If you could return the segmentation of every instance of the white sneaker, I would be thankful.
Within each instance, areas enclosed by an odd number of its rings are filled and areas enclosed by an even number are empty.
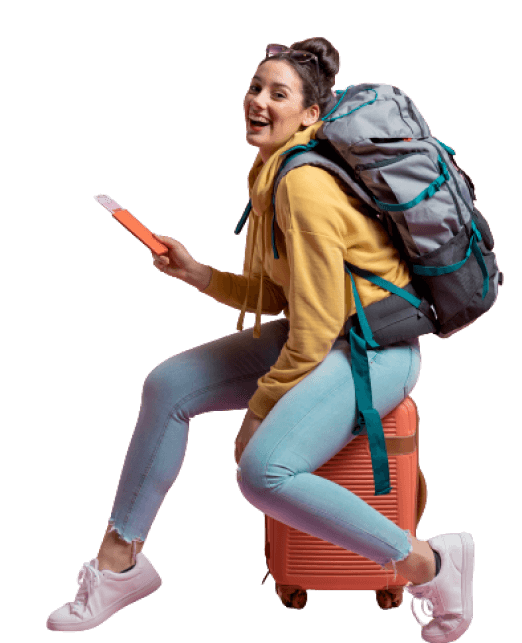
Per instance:
[[[423,610],[426,615],[434,617],[430,622],[422,627],[422,638],[430,643],[448,643],[456,640],[467,630],[471,622],[473,614],[473,598],[472,585],[474,566],[474,543],[471,534],[463,532],[440,535],[427,540],[431,547],[439,553],[441,560],[441,565],[439,573],[432,581],[421,585],[413,585],[409,584],[405,587],[414,597],[423,599],[422,604]],[[432,609],[432,614],[427,613],[423,608],[426,601]],[[422,625],[414,610],[412,599],[412,611],[418,622]]]
[[[83,565],[78,577],[79,588],[74,602],[68,602],[48,616],[47,628],[52,630],[71,631],[85,630],[93,628],[102,623],[120,609],[150,594],[159,588],[162,582],[160,577],[148,559],[141,552],[136,555],[136,563],[133,569],[124,573],[117,573],[107,569],[99,570],[99,562],[97,558]]]

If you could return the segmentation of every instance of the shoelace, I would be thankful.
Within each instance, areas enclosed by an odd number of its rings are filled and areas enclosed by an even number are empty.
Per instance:
[[[90,594],[95,587],[101,582],[101,576],[99,570],[95,569],[91,564],[86,562],[80,571],[78,577],[78,582],[80,586],[74,602],[70,603],[70,611],[75,614],[81,617]]]
[[[442,610],[436,594],[431,588],[425,588],[421,590],[416,590],[411,586],[408,588],[415,598],[421,598],[421,608],[426,616],[436,618],[443,616]],[[420,626],[425,626],[418,617],[415,611],[414,606],[415,599],[412,599],[411,606],[412,612]],[[427,612],[424,607],[428,607],[431,611]]]

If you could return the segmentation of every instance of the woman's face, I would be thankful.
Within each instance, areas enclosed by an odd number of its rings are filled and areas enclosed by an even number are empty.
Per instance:
[[[244,107],[247,130],[247,143],[260,148],[261,157],[264,162],[302,126],[308,127],[318,121],[320,110],[317,104],[303,110],[302,82],[298,74],[288,63],[278,60],[264,62],[259,66],[249,88],[244,101]],[[262,125],[252,124],[252,120],[261,121],[268,124]]]

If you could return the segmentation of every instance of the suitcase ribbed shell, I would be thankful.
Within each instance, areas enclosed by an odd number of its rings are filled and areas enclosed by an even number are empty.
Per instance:
[[[415,537],[418,520],[418,504],[421,479],[418,463],[418,417],[416,405],[408,396],[402,403],[382,420],[389,461],[390,479],[392,490],[390,494],[383,496],[374,496],[374,484],[368,439],[366,435],[357,436],[337,454],[313,473],[347,488],[403,529],[408,529]],[[338,546],[292,528],[272,518],[265,515],[266,554],[269,571],[279,585],[292,585],[303,589],[372,590],[385,589],[393,579],[395,571],[384,570],[375,562]],[[398,574],[392,586],[405,586],[408,581]]]

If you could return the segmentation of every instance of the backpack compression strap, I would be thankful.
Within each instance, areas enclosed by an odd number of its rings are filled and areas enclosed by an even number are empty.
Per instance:
[[[382,424],[379,414],[373,407],[367,349],[381,347],[374,339],[358,294],[351,271],[363,278],[403,298],[416,308],[421,310],[422,300],[392,283],[364,269],[359,268],[345,260],[344,265],[345,270],[350,276],[357,317],[363,337],[357,334],[355,326],[351,327],[349,335],[351,354],[351,365],[354,382],[358,416],[359,428],[354,431],[355,436],[359,434],[365,425],[367,430],[374,478],[375,495],[385,495],[391,492],[388,461]]]
[[[375,495],[385,495],[390,493],[392,488],[390,484],[388,460],[382,424],[378,411],[373,407],[367,348],[379,348],[379,344],[374,340],[360,301],[351,272],[345,262],[345,270],[349,274],[358,317],[363,337],[357,334],[354,325],[350,330],[349,338],[351,353],[351,367],[354,383],[359,427],[353,431],[354,435],[358,435],[366,426],[369,443],[374,480]]]

